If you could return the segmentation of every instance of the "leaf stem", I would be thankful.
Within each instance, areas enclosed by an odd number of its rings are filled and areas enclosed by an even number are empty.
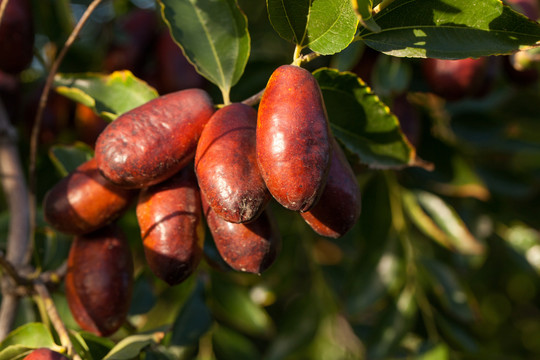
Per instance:
[[[298,44],[295,47],[294,53],[293,56],[293,60],[292,65],[300,66],[301,65],[301,61],[302,55],[301,53],[304,47]]]
[[[45,85],[41,95],[31,134],[30,145],[29,178],[29,194],[30,226],[30,242],[27,251],[25,260],[29,261],[32,251],[32,243],[35,235],[36,227],[36,186],[37,182],[36,175],[36,163],[38,140],[44,111],[53,82],[60,65],[67,52],[78,36],[82,28],[94,10],[104,0],[93,0],[84,13],[66,41],[58,56],[53,63],[47,77]]]
[[[377,14],[385,8],[389,6],[394,0],[383,0],[383,1],[373,8],[372,13],[373,15]]]

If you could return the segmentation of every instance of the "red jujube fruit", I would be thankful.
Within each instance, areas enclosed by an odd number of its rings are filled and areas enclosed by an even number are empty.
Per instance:
[[[122,115],[107,126],[97,139],[95,151],[99,169],[105,177],[114,183],[127,188],[140,188],[156,184],[169,178],[185,166],[193,159],[201,132],[214,111],[213,105],[209,96],[205,91],[198,89],[189,89],[165,95],[152,100]]]
[[[216,214],[202,195],[202,203],[206,221],[217,249],[223,259],[229,266],[235,270],[259,274],[268,268],[274,261],[280,246],[281,240],[279,233],[275,224],[268,211],[264,211],[257,219],[249,223],[232,223],[225,220]]]
[[[72,244],[68,257],[68,267],[65,279],[65,288],[68,305],[74,318],[81,328],[100,336],[107,336],[113,333],[124,323],[130,306],[133,283],[133,264],[131,252],[128,243],[118,228],[111,225],[92,233],[77,237]]]
[[[361,209],[361,196],[359,187],[353,171],[337,141],[333,139],[333,152],[327,182],[321,197],[315,206],[308,212],[301,213],[301,215],[314,231],[320,235],[333,238],[339,238],[349,231],[357,221],[359,217]]]
[[[147,262],[154,274],[170,285],[178,284],[190,276],[197,267],[202,256],[202,249],[204,238],[204,231],[200,195],[195,174],[192,167],[188,166],[179,173],[164,182],[142,190],[139,199],[136,212]]]
[[[109,223],[121,215],[129,206],[135,194],[133,191],[124,189],[113,184],[102,176],[97,167],[96,159],[91,159],[81,165],[73,172],[64,178],[48,191],[43,202],[44,219],[56,229],[65,233],[77,235],[89,233],[98,229]]]
[[[230,222],[239,223],[251,221],[260,215],[270,198],[270,195],[262,178],[257,164],[255,139],[257,114],[253,108],[244,104],[236,103],[227,106],[217,111],[207,123],[199,141],[195,158],[195,168],[200,188],[209,204],[216,214]]]
[[[263,178],[271,194],[283,206],[292,210],[307,211],[314,205],[321,193],[325,184],[331,152],[330,135],[326,111],[321,92],[317,82],[310,72],[297,66],[283,65],[274,71],[268,82],[259,107],[256,137],[257,161]]]
[[[48,348],[39,348],[34,350],[23,359],[24,360],[69,360],[68,358],[63,355]]]
[[[31,6],[29,0],[9,0],[0,24],[0,70],[9,73],[18,73],[27,68],[30,64],[33,57],[34,33],[33,17]],[[0,0],[0,5],[4,0]]]

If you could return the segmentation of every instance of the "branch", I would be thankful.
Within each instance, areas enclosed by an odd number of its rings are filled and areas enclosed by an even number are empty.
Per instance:
[[[39,105],[32,130],[30,142],[29,182],[30,184],[29,204],[30,212],[30,228],[31,230],[30,239],[34,238],[36,227],[36,163],[37,149],[39,136],[43,114],[54,79],[61,63],[67,52],[74,42],[89,17],[102,0],[94,0],[88,7],[73,30],[63,47],[58,56],[53,63],[49,73],[42,93],[40,99]],[[30,245],[26,254],[26,261],[30,260],[32,250]]]
[[[67,330],[58,313],[53,301],[47,288],[41,280],[36,280],[34,283],[34,288],[37,294],[43,302],[49,318],[55,329],[57,333],[61,343],[66,349],[69,356],[72,356],[74,360],[81,359],[75,351]]]
[[[23,172],[16,144],[16,133],[10,123],[2,101],[0,101],[0,183],[7,200],[7,204],[10,215],[9,234],[8,232],[6,261],[16,267],[23,265],[26,251],[29,246],[29,235],[30,231],[29,222],[28,195],[25,178]],[[0,307],[0,339],[3,339],[10,331],[16,312],[18,301],[17,295],[11,293],[5,293],[2,299],[2,303]],[[2,280],[2,289],[15,285],[11,278],[4,277]]]

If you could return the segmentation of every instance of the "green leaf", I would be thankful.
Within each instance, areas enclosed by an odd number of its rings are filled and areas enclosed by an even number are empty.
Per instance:
[[[472,2],[468,0],[396,0],[374,17],[382,31],[375,33],[363,28],[359,36],[368,46],[390,55],[402,57],[423,57],[450,59],[506,54],[535,45],[540,41],[540,25],[515,12],[498,0],[485,0]]]
[[[11,345],[0,351],[0,360],[17,360],[24,359],[30,352],[34,350],[34,348],[30,348],[22,345]]]
[[[251,340],[239,333],[220,325],[212,334],[212,348],[218,359],[229,359],[242,360],[261,359],[261,354],[255,345]]]
[[[267,0],[267,8],[271,24],[281,37],[303,47],[308,47],[315,52],[325,55],[329,55],[339,52],[347,47],[352,41],[358,25],[358,21],[350,0],[320,0],[316,1],[308,0],[303,1],[291,0]]]
[[[213,319],[211,314],[205,302],[204,285],[200,280],[195,289],[190,297],[186,302],[182,308],[172,327],[172,333],[170,341],[171,345],[185,346],[195,344],[203,334],[205,334],[211,327]]]
[[[70,74],[56,74],[54,82],[55,91],[75,101],[92,108],[97,115],[109,120],[113,120],[118,116],[155,98],[159,95],[156,90],[143,81],[137,78],[129,71],[117,71],[107,75],[96,73]]]
[[[353,7],[359,18],[360,23],[365,27],[374,32],[378,32],[382,29],[378,25],[373,18],[372,14],[373,2],[372,0],[351,0]]]
[[[103,360],[129,360],[135,357],[146,347],[150,345],[159,343],[164,337],[164,332],[156,332],[151,334],[139,335],[135,335],[129,336],[123,339],[107,354]]]
[[[2,351],[9,346],[14,345],[24,346],[28,348],[38,348],[42,347],[53,348],[57,346],[55,343],[51,333],[43,323],[29,323],[19,327],[11,332],[7,336],[0,344],[0,351]]]
[[[465,322],[471,322],[475,319],[467,292],[461,283],[455,271],[446,265],[434,259],[425,258],[420,261],[424,268],[424,273],[430,284],[432,290],[439,300],[445,310],[449,312],[452,316]]]
[[[170,29],[173,38],[182,48],[186,56],[195,67],[199,73],[218,86],[222,91],[225,104],[229,101],[230,88],[237,83],[244,71],[250,52],[250,38],[247,27],[247,18],[240,10],[234,0],[159,0],[162,10],[163,17]]]
[[[404,337],[410,329],[413,324],[417,311],[417,307],[415,299],[415,290],[412,286],[408,286],[402,292],[382,318],[378,323],[377,327],[372,331],[367,344],[368,354],[367,358],[372,359],[385,359]]]
[[[345,72],[341,73],[331,69],[320,69],[313,73],[321,88],[333,132],[336,137],[344,144],[347,149],[358,156],[361,162],[373,168],[400,168],[415,164],[415,150],[406,139],[400,128],[398,120],[362,80],[352,73]]]
[[[228,324],[237,329],[250,333],[255,336],[265,337],[271,334],[274,330],[271,318],[263,307],[253,301],[249,294],[248,289],[235,283],[224,277],[219,277],[215,276],[212,280],[212,287],[213,311],[226,319]]]
[[[93,152],[92,148],[85,144],[78,141],[76,144],[68,146],[69,145],[56,145],[51,147],[49,151],[49,156],[52,162],[61,175],[65,176],[72,172],[80,165],[89,160],[93,157]]]
[[[338,359],[364,359],[365,357],[363,345],[355,334],[348,321],[342,315],[327,315],[320,323],[317,335],[311,346],[309,359],[315,360]]]
[[[485,248],[482,243],[471,234],[467,227],[454,209],[439,197],[431,193],[423,191],[416,191],[414,193],[418,202],[433,221],[436,226],[445,234],[452,247],[457,251],[465,255],[480,255],[485,252]]]

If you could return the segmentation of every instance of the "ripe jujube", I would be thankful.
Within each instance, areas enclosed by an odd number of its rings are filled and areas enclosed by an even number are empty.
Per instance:
[[[225,220],[216,214],[209,205],[203,194],[201,194],[203,208],[207,224],[212,236],[217,249],[224,261],[235,270],[259,274],[265,270],[272,264],[275,259],[280,246],[281,239],[276,226],[268,211],[264,211],[258,218],[251,222],[246,224],[242,223],[232,223]]]
[[[323,190],[325,184],[331,152],[330,134],[326,111],[318,83],[310,72],[297,66],[283,65],[274,71],[268,82],[259,106],[256,138],[257,160],[263,178],[270,192],[279,203],[290,210],[308,211],[315,203]]]
[[[18,73],[27,68],[30,64],[33,57],[34,31],[32,9],[29,0],[9,0],[0,24],[0,70],[10,73]],[[4,0],[0,0],[0,5]]]
[[[200,187],[213,211],[229,222],[240,223],[251,221],[260,215],[271,196],[270,195],[262,178],[257,164],[255,139],[257,115],[256,111],[249,106],[239,103],[226,106],[215,113],[204,128],[199,141],[195,158],[196,172]]]
[[[79,235],[89,233],[98,229],[109,223],[121,215],[129,206],[135,194],[134,191],[121,188],[113,184],[102,176],[97,167],[96,159],[91,159],[81,165],[73,172],[64,178],[48,191],[43,202],[43,212],[46,221],[59,231],[70,234]]]
[[[165,95],[152,100],[122,115],[108,125],[98,138],[96,144],[96,157],[99,169],[105,177],[114,183],[127,188],[140,188],[156,184],[169,178],[189,163],[193,159],[200,135],[205,125],[214,111],[213,105],[209,96],[205,91],[198,89],[189,89]]]
[[[354,173],[343,152],[334,138],[333,140],[333,153],[330,165],[327,182],[324,190],[317,204],[310,211],[301,213],[301,215],[314,231],[320,235],[333,238],[338,238],[346,234],[357,221],[359,217],[361,209],[361,196],[359,187]]]
[[[68,305],[74,318],[81,328],[100,336],[108,336],[115,332],[125,321],[130,306],[133,283],[133,261],[129,246],[124,236],[117,227],[109,225],[93,233],[76,237],[71,246],[68,258],[68,267],[65,279],[65,288]]]
[[[202,256],[202,249],[204,238],[204,231],[200,195],[195,175],[192,167],[188,166],[179,173],[162,183],[146,188],[141,191],[136,213],[144,246],[144,250],[148,265],[154,274],[170,285],[178,284],[191,275],[198,265]]]
[[[34,350],[22,360],[69,360],[68,358],[63,355],[48,348],[39,348]]]

